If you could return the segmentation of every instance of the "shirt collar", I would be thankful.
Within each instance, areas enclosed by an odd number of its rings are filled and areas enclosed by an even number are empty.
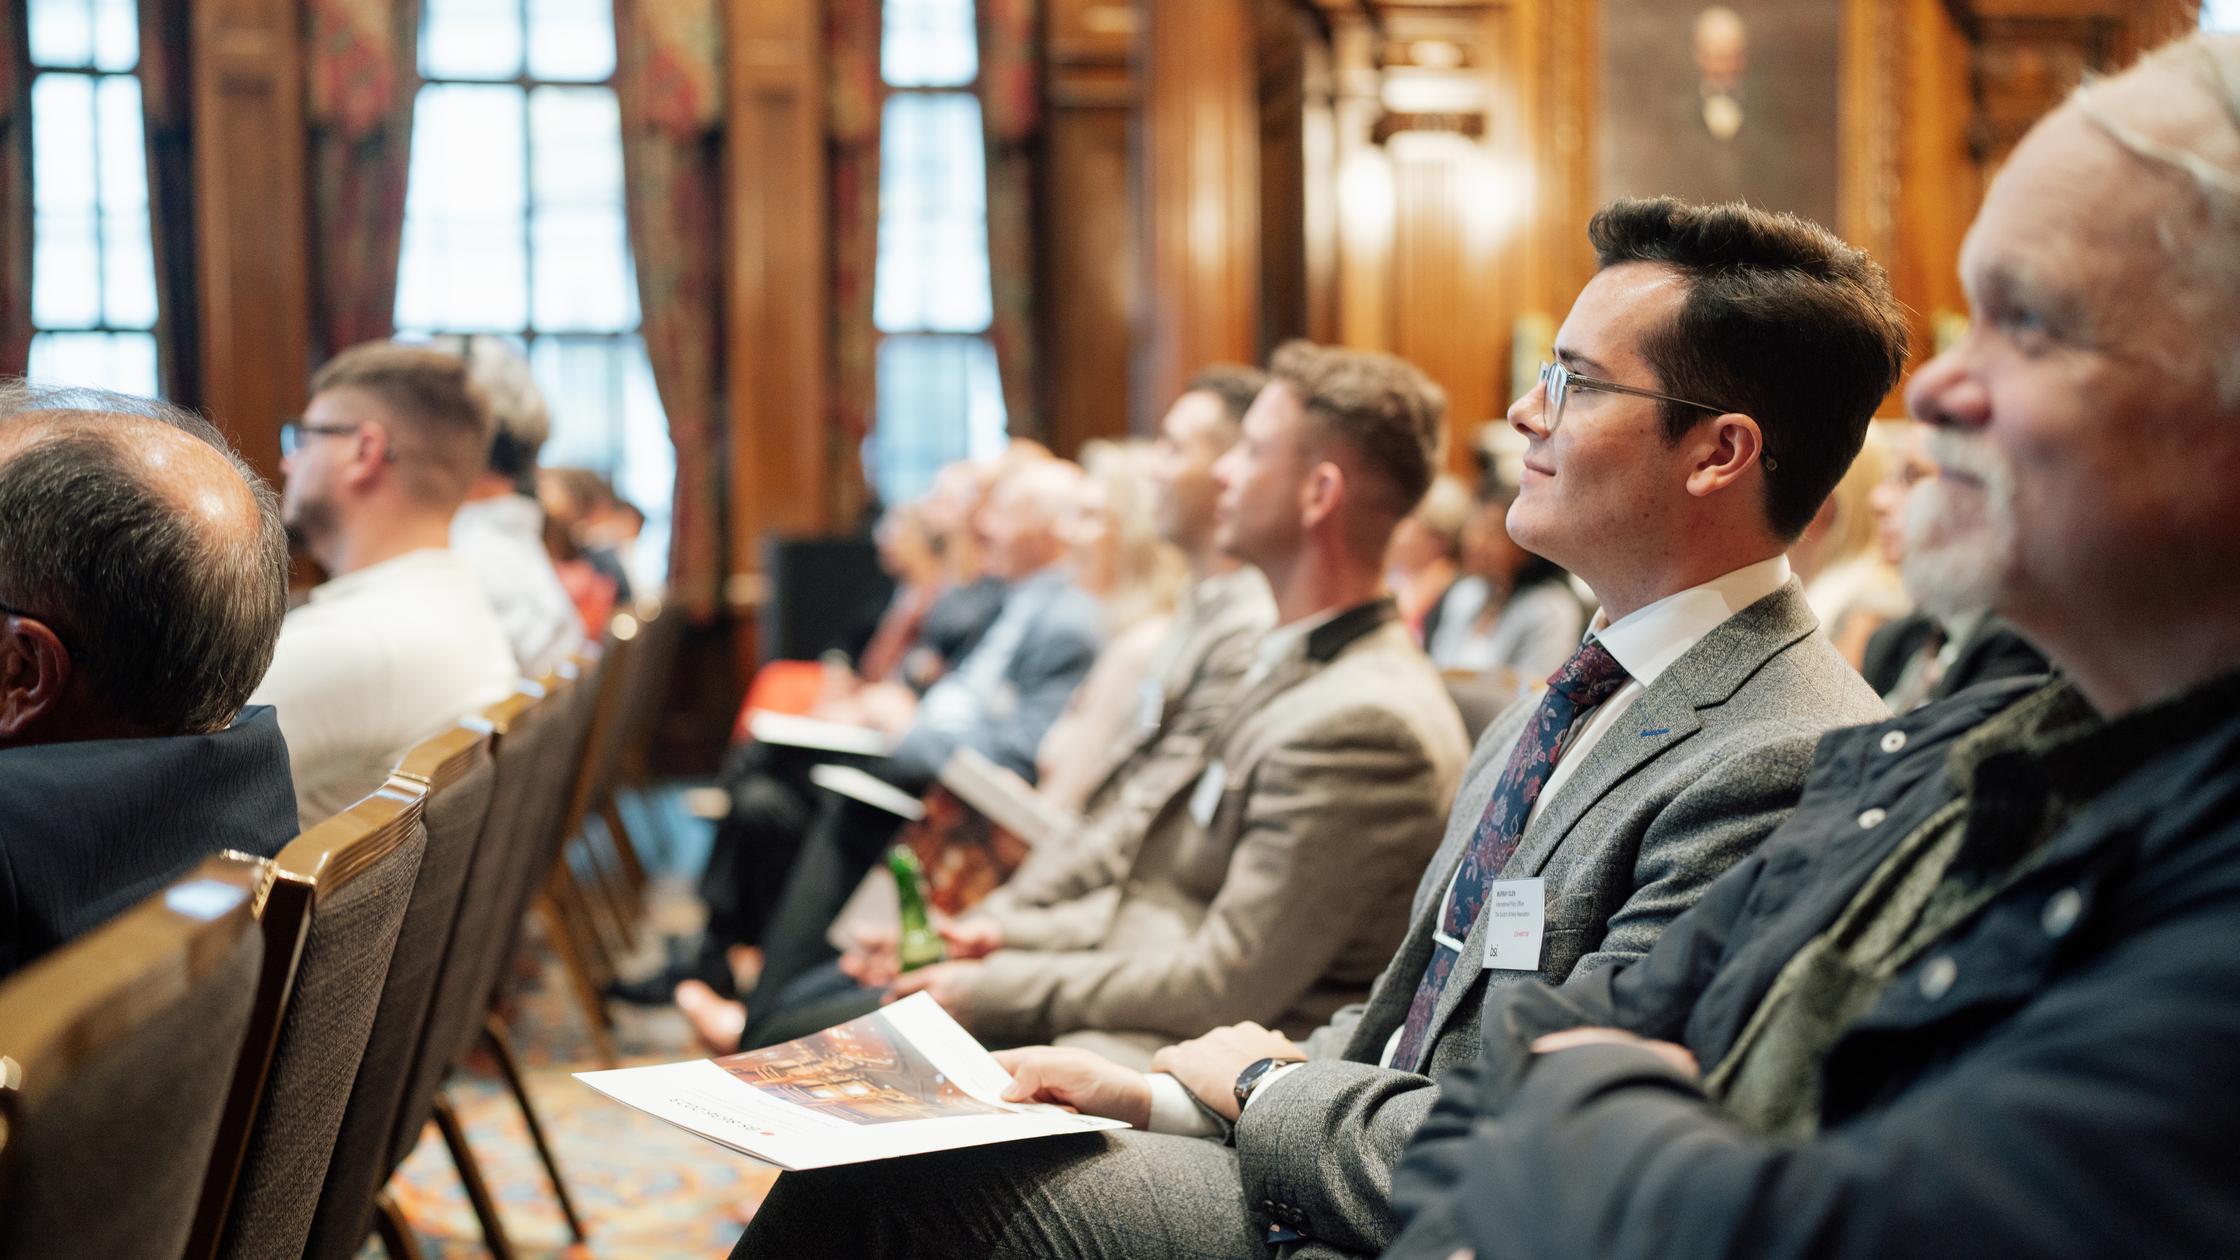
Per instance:
[[[1271,666],[1294,654],[1314,631],[1338,616],[1345,609],[1331,608],[1310,616],[1272,629],[1263,636],[1256,647],[1256,655],[1260,663]]]
[[[543,515],[540,505],[533,499],[516,492],[481,500],[471,500],[463,503],[454,515],[454,528],[463,523],[470,528],[482,527],[521,537],[541,539]]]
[[[1786,555],[1778,554],[1768,559],[1737,569],[1712,580],[1665,597],[1635,611],[1613,623],[1604,611],[1597,612],[1589,631],[1626,670],[1629,677],[1646,688],[1702,638],[1737,613],[1782,588],[1792,576]]]

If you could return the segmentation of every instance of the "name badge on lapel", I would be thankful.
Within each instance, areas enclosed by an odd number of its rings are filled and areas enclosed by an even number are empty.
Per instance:
[[[1487,916],[1484,964],[1485,969],[1539,971],[1545,921],[1545,890],[1543,877],[1494,880],[1490,885],[1483,913]]]
[[[1165,695],[1158,681],[1154,679],[1145,679],[1139,688],[1136,722],[1140,731],[1146,735],[1156,732],[1160,727],[1165,705]]]
[[[1226,768],[1223,762],[1216,760],[1209,764],[1192,793],[1189,805],[1190,816],[1201,829],[1210,827],[1226,786]]]

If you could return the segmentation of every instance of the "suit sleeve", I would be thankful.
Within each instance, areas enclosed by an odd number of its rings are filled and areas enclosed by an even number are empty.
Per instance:
[[[1524,973],[1486,973],[1493,986],[1479,1031],[1488,1055],[1561,1027],[1638,1021],[1667,1036],[1682,995],[1669,989],[1613,991],[1605,977],[1643,957],[1718,879],[1758,848],[1795,805],[1818,737],[1802,731],[1768,740],[1755,732],[1749,755],[1705,757],[1711,767],[1658,809],[1636,851],[1632,891],[1609,917],[1601,943],[1577,962],[1561,999]],[[1431,1115],[1434,1099],[1445,1093],[1469,1116],[1484,1083],[1506,1081],[1511,1070],[1451,1073],[1440,1080],[1356,1063],[1316,1063],[1295,1070],[1266,1098],[1266,1126],[1260,1101],[1236,1134],[1250,1200],[1282,1204],[1302,1218],[1301,1232],[1346,1249],[1374,1252],[1388,1244],[1399,1229],[1394,1170],[1406,1146]],[[1423,1140],[1433,1145],[1428,1179],[1453,1176],[1444,1130],[1434,1124]],[[1698,950],[1722,934],[1698,937]]]
[[[1099,641],[1087,618],[1054,615],[1043,618],[1030,629],[1005,679],[1015,696],[1000,713],[982,696],[976,716],[960,727],[946,730],[921,721],[897,744],[888,761],[898,774],[917,784],[930,783],[958,747],[969,746],[996,762],[1032,780],[1040,740],[1057,718],[1094,661]]]
[[[1293,1003],[1361,930],[1361,917],[1415,877],[1444,816],[1447,787],[1411,732],[1391,713],[1358,709],[1321,723],[1265,754],[1252,771],[1240,805],[1237,840],[1220,888],[1196,932],[1162,947],[1109,951],[1048,953],[1002,950],[986,959],[971,1000],[975,1026],[998,1036],[1040,1037],[1080,1029],[1127,1029],[1191,1037],[1223,1023],[1273,1019]],[[1329,878],[1334,869],[1351,873],[1347,879]]]
[[[2218,1048],[2240,1039],[2240,959],[2228,946],[2240,917],[2240,887],[2173,880],[2154,912],[2091,931],[2101,948],[1894,1101],[1800,1143],[1769,1140],[1732,1124],[1687,1078],[1633,1047],[1588,1047],[1539,1058],[1504,1107],[1473,1120],[1461,1180],[1443,1217],[1484,1254],[1523,1258],[1592,1255],[1618,1257],[1810,1256],[1827,1260],[1934,1254],[2067,1256],[2223,1254],[2240,1231],[2240,1198],[2230,1190],[2230,1138],[2240,1123],[2240,1090]],[[1410,1230],[1392,1256],[1445,1257],[1448,1248],[1430,1227]]]

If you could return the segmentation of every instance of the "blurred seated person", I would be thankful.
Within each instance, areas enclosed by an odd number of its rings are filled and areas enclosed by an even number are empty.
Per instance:
[[[1485,430],[1479,497],[1461,535],[1461,573],[1434,611],[1427,649],[1434,664],[1443,671],[1474,674],[1502,693],[1517,699],[1555,672],[1576,651],[1589,616],[1561,567],[1520,547],[1508,534],[1507,515],[1518,494],[1523,455],[1523,437],[1505,425]]]
[[[475,574],[451,547],[451,520],[485,467],[494,427],[488,402],[459,357],[436,349],[376,341],[347,349],[314,374],[305,416],[284,426],[282,515],[291,536],[331,576],[285,619],[273,661],[251,700],[275,707],[288,744],[301,820],[306,828],[334,815],[380,785],[403,751],[453,722],[512,693],[520,676],[511,644]]]
[[[84,389],[40,388],[16,382],[0,385],[0,977],[122,912],[207,856],[226,849],[270,857],[298,832],[287,750],[271,708],[243,706],[271,659],[285,606],[288,554],[275,495],[207,420],[163,403]]]
[[[1387,1258],[1778,1257],[1990,1256],[2033,1259],[2231,1255],[2240,1209],[2230,1158],[2240,1099],[2230,1051],[2240,1029],[2240,597],[2240,500],[2231,493],[2240,453],[2240,39],[2193,35],[2117,77],[2091,81],[2029,132],[1994,178],[1961,252],[1971,329],[1910,379],[1908,406],[1934,431],[1939,474],[1916,493],[1944,549],[1969,556],[1990,604],[2047,649],[2060,677],[1981,686],[1891,722],[1829,735],[1793,817],[1636,962],[1577,976],[1560,990],[1520,985],[1487,1013],[1485,1055],[1452,1075],[1393,1184],[1409,1226]]]
[[[1081,454],[1089,490],[1074,506],[1064,528],[1079,583],[1103,608],[1107,644],[1065,709],[1043,739],[1037,753],[1037,792],[1068,812],[1079,812],[1097,782],[1108,751],[1123,740],[1142,709],[1140,702],[1154,656],[1172,626],[1175,602],[1188,575],[1183,555],[1160,535],[1152,475],[1153,451],[1148,443],[1117,443],[1098,440],[1085,445]]]
[[[544,541],[551,560],[580,616],[587,638],[601,640],[616,608],[632,600],[634,593],[624,561],[612,548],[592,541],[590,523],[599,504],[613,497],[604,477],[586,468],[546,467],[536,470],[537,497],[545,515]]]
[[[867,665],[889,666],[887,644],[875,659],[869,643],[853,671],[827,670],[822,699],[813,716],[895,730],[907,722],[918,698],[972,651],[1000,612],[1009,584],[986,569],[977,524],[995,487],[1009,471],[1050,456],[1039,443],[1014,441],[1001,457],[945,465],[917,509],[941,566],[940,584],[892,666],[873,675]]]
[[[1387,580],[1402,619],[1421,644],[1426,638],[1427,622],[1459,574],[1460,536],[1474,506],[1467,486],[1450,474],[1439,474],[1417,507],[1395,529],[1386,562]]]
[[[1856,668],[1863,660],[1869,637],[1884,624],[1913,610],[1900,580],[1895,559],[1885,555],[1877,514],[1871,500],[1889,476],[1892,447],[1908,422],[1888,421],[1871,425],[1864,448],[1790,553],[1792,567],[1805,585],[1805,595],[1834,645]]]
[[[1044,456],[1011,461],[976,520],[988,572],[1008,584],[1001,612],[970,653],[917,700],[904,689],[889,707],[863,714],[866,724],[894,738],[890,752],[866,768],[912,796],[921,793],[957,749],[965,746],[1024,777],[1033,777],[1036,747],[1089,668],[1103,640],[1100,609],[1072,578],[1060,524],[1085,487],[1078,466]],[[718,828],[700,886],[710,914],[699,946],[691,961],[613,991],[627,1001],[666,1002],[682,979],[697,978],[727,997],[734,989],[728,951],[774,934],[823,950],[823,933],[900,825],[895,815],[824,793],[802,799],[789,775],[763,771],[729,784],[733,808]]]
[[[1139,848],[1154,814],[1204,773],[1208,738],[1226,718],[1275,611],[1264,577],[1217,545],[1215,465],[1240,438],[1242,416],[1266,381],[1265,373],[1247,367],[1217,364],[1196,375],[1163,418],[1149,471],[1151,499],[1144,514],[1186,563],[1191,581],[1149,659],[1122,662],[1136,672],[1130,721],[1104,744],[1057,750],[1072,738],[1056,724],[1042,741],[1040,794],[1082,817],[1074,834],[1045,840],[982,908],[1008,902],[1013,937],[1054,943],[1057,933],[1082,933],[1096,924],[1069,892],[1087,870],[1109,860],[1124,866]],[[877,989],[893,979],[897,934],[891,904],[880,921],[854,925],[848,958],[836,962],[812,946],[774,957],[758,983],[754,1041],[782,1034],[786,1026],[824,1019],[828,1003],[849,1001],[859,985]],[[689,981],[677,989],[678,1004],[708,1046],[728,1053],[748,1031],[746,1004],[722,999],[704,985]],[[1081,687],[1084,692],[1113,672],[1114,648],[1105,650]],[[992,948],[980,924],[958,938],[960,954]],[[1059,774],[1087,783],[1078,802],[1052,793]],[[1078,757],[1082,765],[1060,765],[1062,757]]]
[[[1874,493],[1873,502],[1885,554],[1896,551],[1904,589],[1917,611],[1884,624],[1867,642],[1860,671],[1894,713],[1901,714],[1984,682],[2046,673],[2050,667],[2044,655],[2003,618],[1994,613],[1977,571],[1979,563],[1949,522],[1936,515],[1942,489],[1935,484],[1942,472],[1929,447],[1929,435],[1923,425],[1905,421],[1895,439],[1898,462]]]
[[[1255,1020],[1303,1033],[1363,996],[1402,939],[1411,892],[1438,841],[1468,750],[1457,713],[1381,586],[1391,535],[1431,482],[1445,398],[1416,368],[1394,357],[1293,342],[1275,353],[1269,381],[1243,420],[1242,438],[1215,463],[1217,546],[1260,571],[1275,601],[1277,627],[1262,637],[1222,719],[1197,745],[1198,776],[1164,781],[1165,796],[1113,820],[1136,831],[1077,846],[1070,869],[1032,889],[1009,886],[951,929],[952,959],[894,977],[884,1001],[924,990],[984,1041],[1088,1046],[1140,1067],[1160,1045],[1210,1026]],[[883,995],[867,991],[851,1005],[755,1039],[775,1041],[875,1007]]]
[[[495,429],[486,464],[451,523],[451,545],[482,585],[508,637],[521,673],[532,678],[545,676],[585,647],[584,627],[543,543],[544,516],[536,496],[536,456],[550,432],[549,412],[524,358],[501,338],[479,335],[438,341],[438,347],[458,354],[491,406]]]

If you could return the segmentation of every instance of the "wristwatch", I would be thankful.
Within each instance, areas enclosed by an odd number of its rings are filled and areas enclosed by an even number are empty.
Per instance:
[[[1253,1091],[1264,1081],[1272,1070],[1279,1066],[1306,1062],[1304,1058],[1296,1056],[1262,1058],[1250,1064],[1239,1073],[1234,1086],[1234,1096],[1241,1113]]]

